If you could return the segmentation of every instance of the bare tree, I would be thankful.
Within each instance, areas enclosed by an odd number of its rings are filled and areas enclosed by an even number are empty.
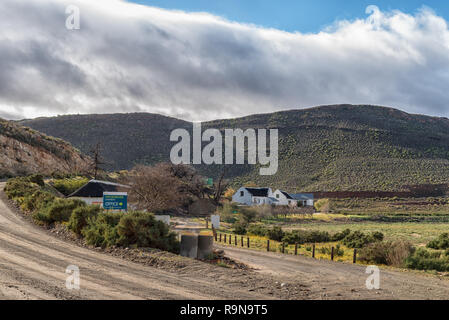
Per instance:
[[[181,205],[183,201],[183,196],[178,191],[180,186],[179,179],[172,176],[168,175],[159,167],[137,166],[132,170],[132,174],[128,178],[127,183],[131,186],[131,190],[129,192],[129,200],[136,205],[139,210],[146,210],[150,212],[159,212],[175,208]]]
[[[214,186],[213,198],[212,199],[215,205],[219,205],[222,198],[229,184],[225,179],[226,172],[226,168],[224,165],[222,172],[218,181]]]
[[[97,179],[99,171],[103,171],[103,167],[106,163],[104,159],[101,154],[103,149],[101,143],[98,142],[90,151],[91,158],[90,167],[91,174],[94,176],[94,179]]]

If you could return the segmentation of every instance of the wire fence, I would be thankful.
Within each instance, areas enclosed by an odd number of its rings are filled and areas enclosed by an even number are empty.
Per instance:
[[[214,237],[216,242],[223,245],[255,250],[261,250],[269,252],[278,252],[284,254],[310,256],[308,257],[319,259],[327,259],[332,261],[336,260],[341,261],[352,261],[352,263],[357,263],[357,249],[353,249],[343,248],[339,245],[331,244],[287,244],[283,242],[254,237],[237,235],[228,233],[215,232]]]

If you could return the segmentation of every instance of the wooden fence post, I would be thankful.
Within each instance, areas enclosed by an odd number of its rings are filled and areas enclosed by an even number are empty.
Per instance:
[[[332,247],[331,250],[331,259],[333,262],[334,258],[334,247]]]
[[[236,247],[237,245],[237,236],[235,234],[235,241],[234,242]]]
[[[250,248],[250,239],[251,238],[247,237],[247,247]]]
[[[227,234],[224,234],[224,243],[228,242],[227,241]]]
[[[315,258],[315,244],[313,244],[312,251],[312,258]]]
[[[244,247],[244,238],[242,235],[241,240],[241,246]]]
[[[232,242],[232,237],[233,236],[229,235],[229,243],[231,246]]]
[[[208,229],[208,219],[206,217],[206,229]]]
[[[214,234],[215,242],[217,242],[218,238],[218,237],[217,233]]]
[[[285,253],[285,245],[283,241],[282,244],[282,253]]]
[[[298,251],[298,243],[295,243],[295,255],[297,255]]]
[[[222,242],[222,235],[220,232],[219,237],[219,242]]]
[[[270,240],[267,240],[267,251],[270,251]]]
[[[355,247],[353,257],[353,262],[355,265],[357,258],[357,250]]]

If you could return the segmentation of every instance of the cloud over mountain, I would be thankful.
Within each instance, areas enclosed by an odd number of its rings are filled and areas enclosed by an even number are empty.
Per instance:
[[[316,34],[291,33],[233,22],[205,13],[188,13],[143,6],[117,0],[39,0],[35,1],[15,0],[1,0],[0,6],[0,117],[17,118],[70,113],[103,113],[144,111],[160,113],[192,120],[204,120],[324,104],[344,103],[389,105],[410,112],[449,116],[449,32],[447,22],[429,9],[423,9],[413,16],[398,11],[382,12],[376,7],[368,7],[366,20],[340,21]],[[69,31],[66,26],[66,8],[69,4],[78,6],[81,14],[81,29]]]

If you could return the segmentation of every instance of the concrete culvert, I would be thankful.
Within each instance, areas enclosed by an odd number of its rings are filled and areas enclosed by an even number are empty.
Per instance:
[[[198,235],[186,234],[182,234],[181,237],[180,251],[180,255],[183,256],[191,258],[197,258],[198,252]]]
[[[198,253],[198,259],[205,259],[209,257],[212,254],[213,250],[213,246],[214,240],[212,235],[199,235],[198,238],[198,250],[197,255]]]

